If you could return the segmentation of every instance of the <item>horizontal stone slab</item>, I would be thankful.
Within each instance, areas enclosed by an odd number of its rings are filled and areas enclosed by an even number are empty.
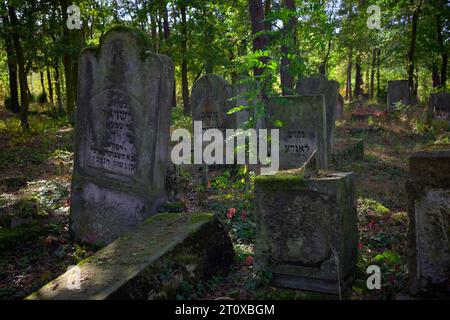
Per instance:
[[[227,272],[234,259],[234,254],[231,242],[221,223],[210,213],[163,213],[151,217],[135,232],[125,235],[78,264],[76,269],[71,269],[25,299],[30,300],[40,299],[71,300],[133,299],[175,299],[178,285],[185,281],[196,281],[207,278],[215,274],[223,274]],[[162,272],[168,273],[170,278],[163,280],[159,277]]]
[[[410,158],[410,174],[416,178],[450,178],[450,149],[449,145],[443,146],[436,145],[438,146],[431,147],[427,150],[423,150],[412,154]]]

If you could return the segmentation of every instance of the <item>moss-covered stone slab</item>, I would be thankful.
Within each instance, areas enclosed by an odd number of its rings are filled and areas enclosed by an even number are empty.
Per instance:
[[[408,213],[410,221],[408,231],[408,251],[409,285],[410,293],[414,295],[422,295],[433,297],[450,296],[450,148],[434,146],[413,154],[410,158],[410,178],[406,185],[408,196]]]
[[[208,278],[213,275],[227,273],[234,257],[233,247],[227,233],[221,224],[211,213],[162,213],[149,218],[136,232],[123,236],[99,251],[93,256],[84,260],[77,265],[77,269],[71,269],[36,292],[26,298],[30,300],[39,299],[75,300],[130,299],[166,299],[175,298],[178,287],[184,281],[195,281]],[[77,279],[81,280],[77,287]]]
[[[259,176],[255,178],[256,209],[256,245],[255,264],[258,269],[272,272],[275,285],[297,289],[335,294],[343,291],[351,280],[351,275],[357,261],[357,247],[358,237],[355,193],[352,173],[322,172],[314,177],[304,178],[302,170],[281,171],[273,176]]]

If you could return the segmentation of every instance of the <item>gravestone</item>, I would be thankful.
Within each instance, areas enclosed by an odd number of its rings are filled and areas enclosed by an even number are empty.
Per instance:
[[[408,213],[410,222],[408,228],[408,262],[409,288],[412,295],[423,294],[427,297],[445,295],[450,298],[450,188],[450,148],[446,146],[437,146],[432,148],[417,152],[410,156],[410,178],[406,185],[408,196]]]
[[[280,169],[288,169],[301,167],[316,149],[317,151],[318,163],[318,167],[324,169],[328,168],[328,144],[326,128],[326,112],[324,95],[318,95],[314,96],[295,96],[275,97],[268,99],[273,120],[278,120],[282,122],[282,127],[278,127],[273,124],[270,125],[270,129],[279,129],[279,138],[280,142],[279,153],[279,158]]]
[[[387,108],[391,110],[394,108],[396,103],[400,102],[405,105],[416,105],[416,100],[412,93],[411,93],[409,89],[408,80],[396,80],[394,81],[388,81],[387,96]]]
[[[219,76],[211,74],[207,74],[199,79],[194,83],[191,95],[191,102],[193,121],[202,121],[203,131],[210,129],[218,129],[225,133],[226,128],[234,129],[236,125],[235,115],[228,115],[227,112],[235,105],[229,100],[233,95],[233,89],[226,80]]]
[[[329,80],[323,75],[315,76],[301,79],[297,82],[296,91],[298,95],[323,95],[325,99],[326,113],[326,122],[327,124],[326,129],[327,135],[326,135],[328,144],[327,149],[328,163],[331,159],[331,155],[334,136],[336,113],[336,106],[338,102],[339,88],[339,83],[335,81]]]
[[[357,217],[353,173],[332,173],[320,176],[316,175],[306,178],[303,169],[291,169],[269,176],[256,176],[255,181],[255,193],[256,209],[255,213],[256,235],[255,268],[270,272],[275,285],[296,289],[336,294],[343,292],[352,279],[352,273],[357,261],[357,246],[358,240]]]
[[[338,97],[336,105],[336,119],[341,120],[345,119],[344,118],[344,100],[341,94],[339,94]]]
[[[72,183],[70,228],[76,237],[90,243],[101,244],[109,243],[119,236],[133,229],[150,215],[156,213],[158,206],[166,201],[165,180],[168,152],[169,135],[174,77],[174,68],[170,59],[166,56],[150,53],[148,36],[137,30],[118,27],[112,29],[103,36],[99,48],[87,48],[81,54],[78,72],[78,101],[75,143],[75,156]]]
[[[442,92],[444,93],[434,93],[430,94],[429,101],[429,111],[431,115],[435,118],[447,120],[450,120],[450,93],[446,92],[446,93]]]

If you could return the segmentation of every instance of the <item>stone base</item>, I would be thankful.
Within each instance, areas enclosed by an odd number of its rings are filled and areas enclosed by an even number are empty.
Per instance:
[[[351,283],[353,282],[354,278],[352,274],[348,275],[341,283],[339,289],[338,281],[334,280],[320,279],[297,276],[294,276],[282,274],[273,274],[273,284],[276,286],[299,290],[317,292],[329,294],[338,295],[346,290]]]
[[[232,243],[226,231],[218,220],[212,214],[204,213],[166,213],[156,215],[150,218],[136,231],[118,239],[92,256],[80,262],[77,266],[46,285],[25,299],[32,300],[92,300],[115,299],[175,299],[180,285],[184,282],[192,283],[202,280],[206,280],[213,275],[223,275],[228,272],[234,258]],[[160,279],[161,272],[169,276],[165,279]]]
[[[270,272],[274,275],[275,284],[294,288],[335,294],[340,293],[337,285],[340,278],[341,288],[345,289],[357,262],[357,248],[358,238],[356,204],[354,190],[353,173],[341,173],[335,172],[309,178],[302,176],[303,171],[299,169],[282,171],[272,176],[258,176],[255,180],[255,189],[257,205],[256,216],[256,243],[255,264],[256,268]]]

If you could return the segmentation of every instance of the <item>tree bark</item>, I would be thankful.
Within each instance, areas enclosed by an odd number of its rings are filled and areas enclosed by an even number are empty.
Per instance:
[[[20,111],[20,107],[18,99],[17,71],[17,65],[16,58],[14,50],[13,41],[11,34],[10,25],[6,9],[3,2],[1,7],[6,11],[2,16],[3,27],[3,31],[4,47],[6,52],[8,69],[9,81],[10,108],[12,112],[17,113]]]
[[[162,6],[163,14],[163,20],[164,38],[165,40],[169,39],[170,35],[169,19],[168,18],[167,4],[164,2]]]
[[[46,68],[46,70],[47,80],[49,92],[49,100],[52,107],[53,109],[54,107],[53,89],[51,78],[50,69],[48,65]]]
[[[377,63],[376,61],[377,67],[377,99],[380,100],[381,98],[380,81],[380,54],[381,50],[379,47],[377,50]]]
[[[268,41],[268,35],[261,34],[266,30],[266,26],[264,20],[264,9],[261,0],[248,0],[250,16],[251,20],[253,39],[253,53],[259,50],[263,50],[266,48]],[[254,67],[254,75],[258,76],[262,74],[265,68]],[[263,63],[267,63],[269,57],[261,57],[260,59]]]
[[[432,84],[433,88],[441,87],[440,86],[440,77],[438,67],[436,63],[437,62],[433,62],[432,67]]]
[[[356,98],[362,96],[363,91],[361,87],[363,83],[362,76],[361,63],[361,59],[359,55],[358,55],[356,59],[355,68],[355,77],[354,96]]]
[[[42,94],[45,99],[45,103],[47,100],[47,94],[45,89],[44,78],[44,74],[42,70],[40,72],[40,79],[42,91]]]
[[[286,40],[290,42],[290,45],[283,44],[281,48],[282,55],[280,71],[280,77],[281,83],[282,95],[288,95],[293,94],[294,88],[294,78],[292,74],[291,67],[291,62],[288,56],[289,52],[295,52],[296,44],[296,18],[294,14],[289,20],[284,27],[284,32]],[[284,7],[292,12],[295,12],[296,9],[294,0],[284,0]]]
[[[410,47],[408,53],[408,85],[411,93],[417,96],[417,92],[415,82],[414,83],[415,76],[414,72],[415,68],[415,56],[417,40],[417,26],[422,4],[422,0],[420,0],[418,6],[414,10],[412,18],[411,29],[411,36]],[[414,5],[414,0],[410,0],[411,5]]]
[[[437,34],[437,38],[439,45],[441,49],[441,60],[442,58],[441,66],[440,81],[438,86],[441,87],[445,87],[447,78],[447,76],[448,54],[444,44],[442,32],[443,32],[442,22],[442,18],[440,14],[437,14],[436,19]]]
[[[18,66],[19,82],[20,89],[21,109],[20,115],[21,121],[21,125],[24,131],[29,129],[28,117],[29,101],[27,80],[27,76],[25,70],[25,64],[20,38],[18,33],[19,25],[18,19],[14,7],[8,6],[10,21],[12,27],[13,33],[13,43],[15,50],[17,61]]]
[[[75,102],[74,99],[74,90],[72,64],[72,58],[70,52],[67,52],[67,47],[69,47],[70,38],[70,34],[69,30],[65,24],[68,18],[67,13],[67,6],[68,8],[67,0],[60,0],[61,10],[62,8],[63,28],[63,42],[66,47],[66,51],[63,56],[63,61],[65,78],[66,92],[66,107],[68,118],[71,123],[74,123]]]
[[[55,87],[57,99],[58,109],[58,111],[61,115],[63,112],[62,100],[61,93],[61,87],[60,78],[59,65],[57,61],[56,62],[54,67],[55,73]]]
[[[376,66],[377,48],[374,48],[372,51],[372,62],[371,69],[370,82],[370,86],[369,93],[370,99],[373,99],[374,97],[374,92],[375,70]]]
[[[346,100],[351,101],[353,100],[352,95],[352,59],[353,51],[351,46],[349,49],[348,56],[347,75],[346,95]]]
[[[189,115],[191,111],[189,96],[188,71],[187,58],[187,30],[186,11],[186,7],[184,4],[180,6],[181,16],[181,33],[182,37],[181,42],[181,53],[182,57],[181,66],[182,94],[184,114]]]

